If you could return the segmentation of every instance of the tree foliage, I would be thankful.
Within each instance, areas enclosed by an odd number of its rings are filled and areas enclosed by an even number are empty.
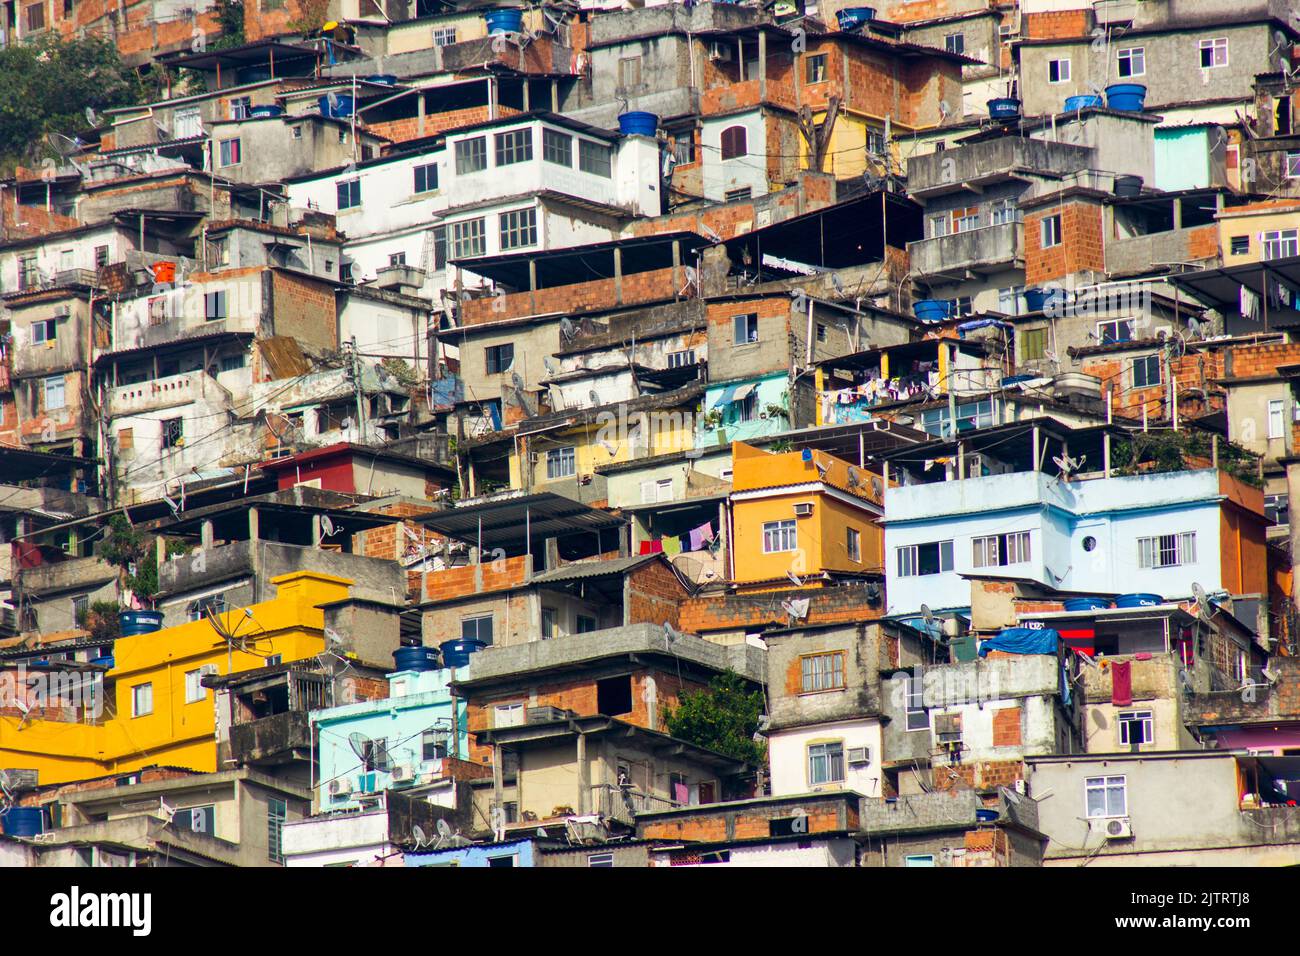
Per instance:
[[[135,73],[122,65],[116,47],[108,38],[90,36],[67,41],[56,35],[45,35],[29,43],[16,44],[0,49],[0,171],[11,172],[16,164],[38,166],[42,158],[57,156],[45,138],[51,132],[72,137],[91,126],[86,115],[87,106],[97,112],[139,102],[145,86]]]
[[[1183,429],[1179,431],[1165,430],[1133,432],[1129,438],[1117,442],[1112,454],[1112,466],[1115,473],[1122,476],[1152,473],[1165,473],[1207,467],[1214,453],[1211,435],[1201,430]],[[1220,437],[1217,451],[1219,468],[1256,488],[1262,485],[1258,470],[1258,456],[1239,445]]]
[[[215,7],[217,20],[220,27],[220,35],[209,44],[210,49],[225,49],[243,45],[246,41],[244,27],[245,10],[243,0],[218,0]]]
[[[754,740],[764,705],[763,694],[758,691],[749,691],[743,677],[729,670],[713,678],[708,689],[685,693],[678,707],[668,714],[666,722],[669,733],[678,738],[732,757],[760,765],[766,762],[766,746]]]
[[[103,560],[121,570],[121,585],[142,600],[151,599],[159,589],[156,548],[152,540],[130,524],[121,514],[110,517],[107,535],[99,553]],[[167,557],[188,552],[192,546],[180,541],[168,541],[165,546]]]

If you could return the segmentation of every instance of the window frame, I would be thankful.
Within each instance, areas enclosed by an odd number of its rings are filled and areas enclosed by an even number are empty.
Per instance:
[[[542,153],[543,161],[567,168],[573,168],[573,141],[574,137],[570,134],[543,126],[542,133],[543,146]]]
[[[1267,404],[1268,440],[1285,438],[1285,401],[1281,399],[1270,399]]]
[[[146,681],[131,686],[131,718],[150,716],[153,712],[153,681]],[[144,700],[144,705],[148,709],[142,709],[142,696]]]
[[[1229,41],[1227,36],[1206,38],[1199,41],[1200,61],[1200,68],[1204,70],[1222,68],[1229,66]],[[1213,62],[1217,59],[1220,49],[1222,53],[1222,62]],[[1210,53],[1210,63],[1205,62],[1207,49]]]
[[[226,168],[242,165],[242,145],[240,136],[218,141],[218,168]],[[229,154],[232,158],[227,162],[228,151],[226,147],[230,147]]]
[[[512,370],[514,358],[514,343],[500,343],[495,345],[485,347],[484,351],[485,363],[485,374],[500,374]],[[502,363],[502,357],[508,354],[508,361]]]
[[[800,656],[800,695],[846,690],[847,686],[846,681],[845,660],[846,656],[844,651],[830,651]]]
[[[547,480],[562,480],[568,478],[576,477],[576,446],[562,446],[564,447],[548,449],[546,458]]]
[[[828,53],[810,53],[805,55],[805,84],[810,85],[826,82],[828,73]]]
[[[846,783],[846,770],[844,744],[842,740],[826,741],[808,744],[806,748],[806,772],[809,787],[828,786]],[[819,761],[823,762],[825,778],[820,780],[815,772]]]
[[[354,177],[336,182],[336,209],[341,212],[346,210],[360,207],[362,203],[360,177]]]
[[[493,143],[494,163],[498,168],[532,161],[534,155],[533,128],[529,126],[495,133]]]
[[[1060,212],[1043,217],[1040,221],[1040,249],[1055,248],[1063,244],[1062,219]]]
[[[855,563],[862,563],[861,540],[861,533],[859,529],[852,527],[846,527],[846,550],[848,554],[848,559]]]
[[[1158,570],[1176,567],[1186,567],[1197,563],[1197,553],[1196,530],[1157,535],[1145,536],[1137,538],[1138,558],[1138,568],[1146,570]]]
[[[766,522],[762,524],[763,548],[763,554],[790,553],[798,550],[798,536],[797,519],[789,518]]]
[[[953,571],[955,567],[954,539],[940,539],[942,540],[900,546],[896,548],[898,577],[926,577]],[[920,548],[937,548],[937,571],[920,572]],[[947,559],[945,568],[945,556]]]
[[[486,255],[486,217],[478,217],[451,222],[451,250],[453,259],[473,259]]]
[[[578,142],[578,165],[579,171],[604,178],[612,178],[613,150],[610,145],[579,137]]]
[[[1145,46],[1133,46],[1116,49],[1117,74],[1121,79],[1145,76]],[[1140,68],[1135,71],[1133,65],[1136,60]],[[1124,72],[1124,67],[1127,60],[1129,72]]]
[[[418,195],[438,191],[439,187],[438,172],[438,162],[417,164],[413,169],[413,192]],[[432,174],[432,184],[430,184],[430,170]]]
[[[1132,378],[1134,388],[1149,388],[1160,387],[1163,382],[1163,370],[1158,353],[1133,359]],[[1152,379],[1152,368],[1156,378]],[[1143,370],[1139,376],[1139,369]]]
[[[720,158],[723,162],[746,158],[749,154],[748,145],[748,128],[742,124],[734,124],[721,130],[719,137],[719,152]]]
[[[732,316],[733,334],[733,346],[748,345],[759,343],[759,320],[758,313],[746,313]],[[745,321],[744,331],[742,336],[740,322]]]
[[[489,612],[468,615],[461,618],[461,640],[476,640],[490,646],[494,643],[494,627],[495,615]],[[484,640],[484,627],[486,623],[486,627],[488,640]]]
[[[57,374],[59,375],[46,376],[42,378],[42,409],[46,412],[67,408],[67,391],[66,374]],[[51,392],[58,392],[58,404],[52,404],[51,399]]]
[[[1128,746],[1150,744],[1155,743],[1153,710],[1135,710],[1133,711],[1124,711],[1117,713],[1116,720],[1120,746]],[[1136,742],[1131,739],[1130,729],[1134,724],[1141,728],[1142,739]]]
[[[498,215],[499,246],[502,252],[535,246],[538,244],[538,227],[536,207],[530,206],[503,212]]]
[[[1124,818],[1128,816],[1127,789],[1127,774],[1085,777],[1084,785],[1085,793],[1085,815],[1087,819],[1109,819]],[[1122,802],[1122,812],[1112,812],[1111,800],[1112,792],[1117,788]],[[1093,813],[1089,797],[1098,791],[1101,795],[1101,812]]]
[[[1071,82],[1072,66],[1070,57],[1050,59],[1047,62],[1047,82],[1052,85],[1064,84]],[[1054,71],[1056,74],[1056,78],[1051,77]],[[1065,68],[1062,70],[1062,63]]]
[[[466,175],[484,171],[488,168],[488,160],[487,139],[486,134],[459,140],[454,144],[454,152],[455,172],[457,176]]]

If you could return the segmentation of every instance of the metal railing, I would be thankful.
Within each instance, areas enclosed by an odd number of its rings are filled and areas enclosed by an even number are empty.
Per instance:
[[[641,791],[634,788],[608,784],[600,784],[591,786],[593,809],[601,815],[630,825],[635,823],[636,814],[673,809],[683,805],[670,799]]]

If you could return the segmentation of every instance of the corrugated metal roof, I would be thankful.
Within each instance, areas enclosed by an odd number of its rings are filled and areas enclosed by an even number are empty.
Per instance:
[[[622,574],[657,558],[655,553],[601,561],[587,561],[564,566],[533,577],[533,583],[550,583]]]

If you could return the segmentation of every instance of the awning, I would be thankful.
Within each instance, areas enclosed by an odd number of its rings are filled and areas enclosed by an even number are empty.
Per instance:
[[[1059,632],[1050,628],[1038,628],[1019,627],[1005,629],[996,636],[982,641],[978,650],[979,657],[985,657],[990,651],[997,650],[1012,654],[1055,654],[1060,640]]]
[[[745,383],[747,384],[727,386],[712,408],[720,408],[726,405],[744,400],[754,393],[757,387],[756,383]]]
[[[1237,313],[1240,307],[1240,291],[1243,287],[1262,297],[1268,294],[1268,281],[1272,280],[1275,286],[1279,283],[1293,290],[1300,290],[1300,256],[1288,257],[1168,276],[1167,282],[1205,302],[1212,307],[1230,314]]]

